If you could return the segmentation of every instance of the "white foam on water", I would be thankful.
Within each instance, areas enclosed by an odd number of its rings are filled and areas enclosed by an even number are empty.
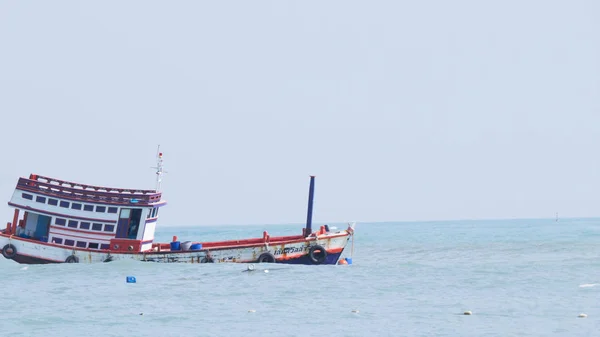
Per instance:
[[[584,288],[597,286],[599,284],[593,283],[595,284],[583,284],[579,285],[579,287]]]

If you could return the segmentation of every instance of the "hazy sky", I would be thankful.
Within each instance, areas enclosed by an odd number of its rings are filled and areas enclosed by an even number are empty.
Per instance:
[[[162,190],[169,205],[161,211],[161,225],[304,223],[306,216],[309,175],[316,175],[314,222],[357,222],[532,217],[586,217],[600,214],[600,1],[295,1],[0,1],[0,98],[2,153],[0,198],[8,202],[18,178],[33,173],[90,184],[153,189],[156,145],[161,144],[167,173]],[[11,209],[4,205],[4,221],[11,221]]]

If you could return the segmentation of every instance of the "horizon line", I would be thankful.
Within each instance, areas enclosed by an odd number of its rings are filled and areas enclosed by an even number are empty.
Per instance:
[[[369,221],[313,221],[313,224],[323,225],[328,224],[336,225],[352,223],[354,222],[358,225],[373,224],[400,223],[421,223],[444,222],[450,222],[463,221],[467,222],[478,221],[496,221],[519,220],[550,220],[555,221],[556,217],[520,217],[518,218],[469,218],[455,219],[433,220],[391,220]],[[305,227],[305,223],[294,222],[292,223],[230,223],[208,224],[179,224],[175,225],[171,224],[166,224],[158,225],[157,228],[160,226],[188,227],[204,227],[227,226],[298,226]],[[568,220],[581,219],[600,219],[600,216],[584,216],[578,217],[571,216],[567,217],[559,217],[558,220],[564,219]]]

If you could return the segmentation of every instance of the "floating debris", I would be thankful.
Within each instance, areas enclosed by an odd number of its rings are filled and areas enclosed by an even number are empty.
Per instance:
[[[587,314],[583,313],[581,313],[577,316],[580,318],[586,318],[587,316]]]
[[[462,314],[465,315],[472,315],[472,311],[466,311]]]
[[[253,313],[257,311],[253,309],[252,309],[247,311],[249,312],[247,313]]]
[[[126,282],[129,283],[136,283],[136,278],[133,276],[127,276],[126,278]]]
[[[584,288],[593,287],[598,285],[597,283],[594,283],[590,284],[585,284],[579,285],[580,288]]]
[[[350,311],[353,313],[359,313],[359,310],[353,309],[355,310]]]

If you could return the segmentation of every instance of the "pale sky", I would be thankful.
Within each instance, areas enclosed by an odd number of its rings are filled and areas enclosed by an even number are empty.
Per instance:
[[[181,225],[303,223],[306,219],[309,174],[316,175],[314,219],[316,223],[515,218],[589,217],[600,216],[600,1],[336,1],[276,1],[0,1],[0,98],[2,153],[0,198],[9,201],[18,178],[33,173],[90,184],[132,188],[153,188],[156,145],[161,144],[167,172],[161,189],[169,205],[161,210],[159,225]],[[4,222],[11,220],[11,209],[4,204]]]

